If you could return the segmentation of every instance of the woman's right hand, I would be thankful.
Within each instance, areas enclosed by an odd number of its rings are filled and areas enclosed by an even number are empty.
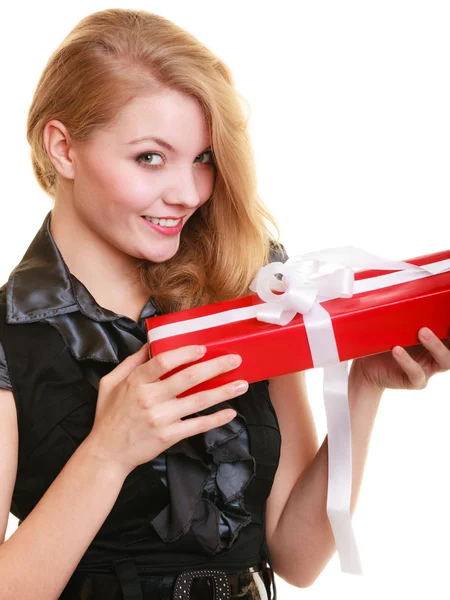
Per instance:
[[[196,361],[204,355],[200,346],[187,346],[162,353],[152,358],[148,359],[148,345],[146,342],[139,351],[131,355],[100,380],[94,424],[88,437],[91,447],[97,456],[119,467],[125,477],[137,466],[151,460],[182,439],[216,428],[232,420],[236,413],[227,409],[210,414],[181,420],[199,411],[241,395],[248,389],[248,383],[240,380],[181,398],[176,397],[191,387],[237,367],[242,359],[237,355],[227,355],[189,366],[163,380],[159,378],[177,367]]]

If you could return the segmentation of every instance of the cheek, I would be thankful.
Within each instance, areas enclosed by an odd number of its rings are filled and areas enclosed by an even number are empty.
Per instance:
[[[82,197],[90,203],[94,202],[104,205],[107,198],[111,199],[115,196],[121,193],[120,169],[114,168],[112,161],[100,158],[87,154],[84,161],[79,165],[78,172],[78,186],[82,192]]]
[[[137,211],[144,206],[148,206],[151,196],[154,196],[155,190],[149,187],[148,175],[141,173],[139,168],[132,164],[121,164],[118,168],[102,171],[99,180],[102,186],[103,195],[107,196],[108,206],[118,208],[136,209]]]
[[[150,199],[155,193],[155,187],[151,182],[148,174],[140,173],[138,168],[127,174],[123,173],[118,182],[121,193],[124,197],[128,198],[129,202],[136,204],[137,206],[143,202],[147,205]]]

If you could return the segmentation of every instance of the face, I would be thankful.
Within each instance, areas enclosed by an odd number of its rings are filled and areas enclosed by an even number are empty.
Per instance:
[[[159,95],[139,97],[128,104],[116,120],[107,129],[99,131],[87,142],[72,144],[68,153],[72,163],[73,179],[69,179],[70,201],[73,218],[86,226],[105,242],[129,256],[154,262],[169,260],[178,250],[182,228],[195,211],[210,198],[214,187],[215,169],[207,128],[201,108],[196,100],[174,91],[168,91]],[[62,188],[67,191],[67,180]]]

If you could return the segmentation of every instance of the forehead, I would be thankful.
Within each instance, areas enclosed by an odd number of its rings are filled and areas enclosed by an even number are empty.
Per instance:
[[[167,138],[172,145],[181,145],[190,138],[192,143],[209,143],[207,123],[202,109],[197,99],[177,92],[177,90],[138,96],[128,103],[119,114],[110,128],[109,132],[125,143],[135,138],[147,135],[156,137]]]

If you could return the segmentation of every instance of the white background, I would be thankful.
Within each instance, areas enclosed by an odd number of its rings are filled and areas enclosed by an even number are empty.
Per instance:
[[[450,9],[447,2],[394,0],[322,2],[200,1],[126,2],[116,5],[97,1],[41,2],[3,7],[0,52],[2,73],[0,162],[2,179],[0,285],[19,261],[52,205],[33,178],[25,132],[27,111],[37,80],[51,52],[82,17],[94,11],[115,6],[144,9],[164,15],[197,36],[231,67],[238,88],[251,104],[250,128],[257,161],[260,194],[279,221],[282,240],[290,255],[348,243],[394,259],[406,259],[449,248],[448,219],[450,136],[450,35]],[[360,499],[353,521],[365,572],[361,578],[341,573],[336,555],[311,587],[300,590],[277,578],[281,599],[345,597],[350,600],[421,596],[447,598],[450,522],[448,482],[450,374],[436,375],[422,392],[389,391],[384,394],[373,433]],[[308,371],[309,394],[321,440],[326,433],[321,393],[321,371]],[[17,524],[12,517],[8,531],[9,536]]]

